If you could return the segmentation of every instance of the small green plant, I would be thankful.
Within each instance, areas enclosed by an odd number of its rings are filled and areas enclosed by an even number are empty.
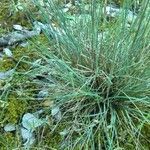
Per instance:
[[[131,22],[129,29],[127,26],[127,10],[132,6],[128,3],[124,2],[123,9],[111,27],[104,28],[108,23],[108,19],[104,10],[107,4],[102,2],[99,4],[94,1],[91,2],[91,8],[88,15],[83,15],[79,21],[80,15],[77,15],[74,19],[74,26],[52,1],[47,2],[46,8],[40,6],[38,2],[35,2],[42,13],[43,20],[51,25],[49,13],[55,17],[54,22],[59,22],[58,30],[52,27],[45,30],[45,34],[49,41],[56,40],[54,47],[50,47],[44,48],[39,46],[39,51],[41,56],[46,63],[38,67],[47,69],[47,74],[58,81],[53,86],[49,83],[52,93],[50,93],[50,99],[53,99],[59,106],[64,114],[60,122],[60,124],[64,121],[68,120],[69,132],[64,138],[65,142],[61,146],[65,149],[104,149],[108,150],[119,149],[147,149],[149,144],[148,137],[141,132],[145,124],[149,126],[150,121],[148,116],[150,105],[150,47],[149,43],[150,37],[150,17],[148,14],[150,3],[150,1],[146,0],[141,4],[141,10],[134,21]],[[141,138],[145,138],[147,145],[143,144]],[[82,13],[84,14],[84,9]]]

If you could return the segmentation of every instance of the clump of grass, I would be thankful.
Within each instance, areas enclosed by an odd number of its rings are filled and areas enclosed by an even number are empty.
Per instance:
[[[108,24],[107,15],[102,10],[107,6],[103,2],[99,4],[99,9],[96,9],[98,4],[93,1],[91,3],[91,10],[89,11],[88,20],[84,14],[79,21],[79,14],[74,20],[74,26],[69,22],[65,16],[55,4],[51,1],[49,1],[47,6],[44,8],[37,4],[42,13],[44,22],[51,24],[48,11],[55,16],[55,20],[59,21],[60,32],[56,31],[52,26],[44,32],[49,41],[55,39],[56,41],[52,51],[48,50],[52,47],[43,48],[39,46],[39,53],[45,62],[40,68],[47,70],[47,76],[57,80],[56,84],[47,83],[52,92],[49,96],[61,109],[63,116],[60,123],[67,120],[68,122],[67,126],[71,126],[68,129],[69,133],[64,137],[65,141],[61,146],[70,149],[114,149],[118,148],[133,149],[144,149],[144,144],[139,140],[144,137],[148,144],[149,143],[144,134],[143,136],[141,131],[144,125],[150,123],[148,114],[150,106],[150,47],[149,43],[150,37],[150,17],[148,13],[150,2],[146,0],[141,4],[141,10],[134,21],[130,24],[130,28],[127,28],[127,9],[121,12],[113,25],[108,28],[104,29],[104,25]],[[130,7],[130,4],[124,3],[124,8]],[[101,34],[101,26],[103,24],[103,31]]]

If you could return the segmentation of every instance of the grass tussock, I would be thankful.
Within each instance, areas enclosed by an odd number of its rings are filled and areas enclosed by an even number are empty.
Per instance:
[[[130,7],[130,3],[124,3],[123,8],[125,8],[119,14],[117,18],[113,19],[107,17],[105,12],[106,4],[102,2],[103,3],[98,4],[93,0],[90,5],[90,10],[87,14],[83,8],[84,4],[79,6],[81,12],[75,15],[74,20],[69,20],[52,1],[48,1],[46,7],[41,7],[37,1],[36,3],[42,13],[43,21],[51,25],[50,17],[49,14],[53,14],[53,23],[57,24],[58,30],[51,26],[44,32],[49,41],[54,41],[52,47],[38,46],[39,50],[38,49],[39,54],[43,60],[43,64],[28,72],[29,75],[36,72],[36,69],[41,70],[41,76],[44,69],[47,74],[46,77],[56,81],[55,84],[48,82],[46,83],[51,91],[49,96],[60,108],[63,113],[63,116],[61,120],[57,125],[62,123],[65,121],[68,134],[64,137],[64,141],[61,146],[66,149],[117,149],[121,148],[128,149],[146,149],[142,142],[144,140],[148,146],[149,141],[142,133],[144,125],[149,126],[150,120],[149,112],[150,108],[150,33],[150,18],[149,14],[150,2],[146,0],[141,4],[141,9],[134,20],[130,23],[130,27],[127,27],[127,11]]]

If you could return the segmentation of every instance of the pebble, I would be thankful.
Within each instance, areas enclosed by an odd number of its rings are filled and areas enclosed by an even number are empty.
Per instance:
[[[16,130],[16,126],[13,124],[9,124],[11,123],[7,124],[4,126],[4,130],[7,132],[15,131]]]
[[[13,55],[10,49],[8,48],[4,48],[3,51],[7,57],[13,58],[11,57],[13,57]]]

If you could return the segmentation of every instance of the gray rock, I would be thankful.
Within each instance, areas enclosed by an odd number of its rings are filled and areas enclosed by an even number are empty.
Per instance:
[[[23,27],[20,25],[13,25],[13,28],[16,30],[23,30]]]
[[[13,55],[10,49],[8,48],[4,48],[3,51],[7,57],[11,57],[9,58],[13,57]]]
[[[41,126],[44,122],[45,121],[43,121],[40,119],[39,119],[34,115],[30,113],[26,113],[26,115],[25,113],[22,119],[22,126],[28,130],[33,132],[37,127]]]
[[[44,89],[40,91],[37,96],[37,100],[42,100],[48,96],[48,90],[46,89]]]
[[[5,72],[0,72],[0,80],[1,80],[5,79],[9,77],[13,74],[15,70],[14,69],[10,69],[12,70],[9,70]]]
[[[11,123],[8,124],[4,126],[4,130],[7,132],[15,131],[16,130],[16,126],[13,124],[9,124]]]
[[[35,141],[35,137],[34,133],[24,128],[21,128],[21,136],[23,140],[24,143],[22,144],[26,147],[24,148],[30,148],[31,146]]]
[[[57,120],[55,121],[60,121],[62,117],[62,115],[59,107],[57,106],[55,107],[53,107],[51,111],[52,118],[53,117]]]

